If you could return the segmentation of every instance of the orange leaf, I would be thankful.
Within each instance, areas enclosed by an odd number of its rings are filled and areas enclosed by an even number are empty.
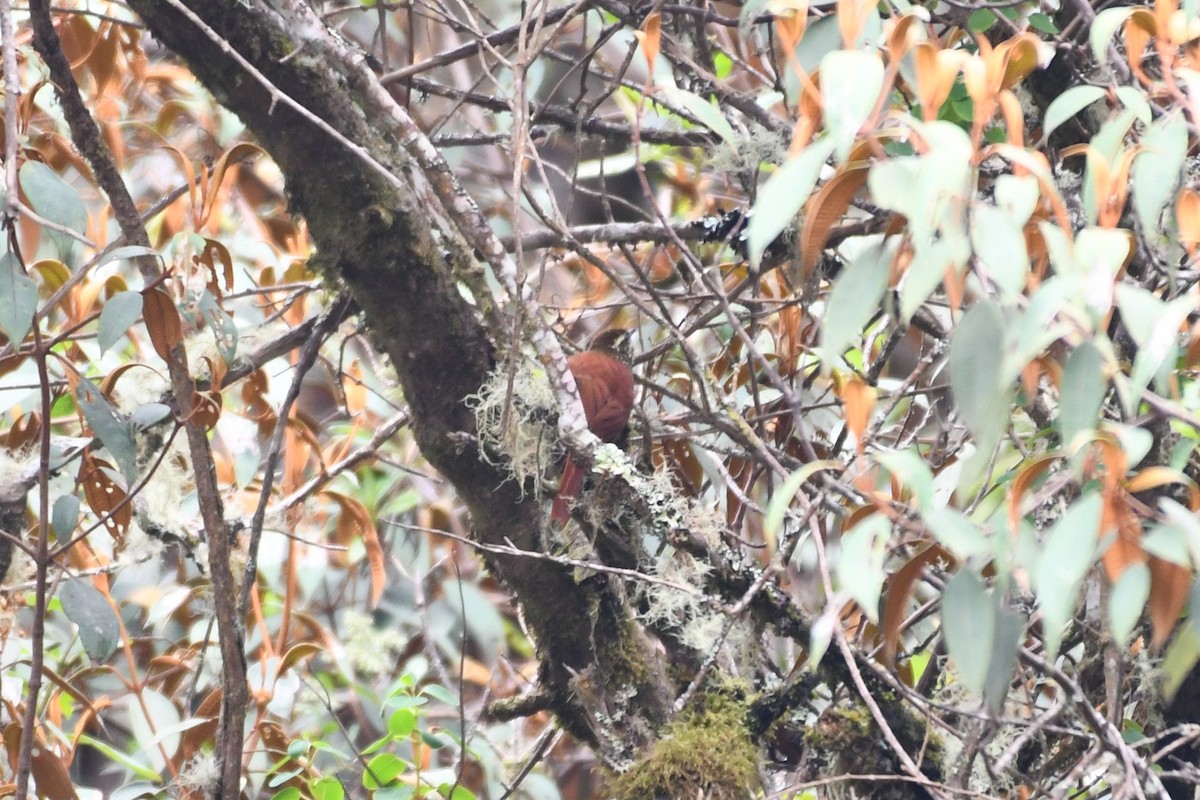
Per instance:
[[[1191,570],[1151,555],[1149,562],[1151,581],[1149,596],[1149,613],[1153,630],[1152,647],[1156,649],[1162,646],[1170,635],[1188,598],[1193,578]]]
[[[1103,563],[1106,575],[1110,583],[1115,583],[1130,564],[1146,562],[1146,555],[1140,544],[1143,531],[1140,520],[1130,507],[1123,493],[1111,501],[1106,498],[1104,505],[1104,518],[1101,527],[1101,535],[1116,527],[1116,537],[1113,543],[1103,554]]]
[[[1176,204],[1176,217],[1179,230],[1180,241],[1187,247],[1189,254],[1194,254],[1196,245],[1200,242],[1200,197],[1194,189],[1187,188],[1179,193]]]
[[[170,351],[183,341],[182,325],[179,313],[173,301],[167,293],[156,287],[143,291],[143,316],[155,350],[164,361],[170,361]]]
[[[339,532],[346,533],[352,527],[362,539],[365,547],[372,582],[371,603],[372,607],[378,604],[386,585],[386,562],[382,547],[379,541],[377,530],[370,514],[362,503],[357,500],[333,491],[325,491],[324,494],[332,499],[340,505],[342,512],[338,522]]]
[[[805,277],[818,262],[833,226],[846,212],[853,198],[865,183],[868,175],[869,165],[850,161],[817,192],[810,202],[809,210],[805,215],[800,244],[801,262]]]
[[[324,648],[313,642],[300,642],[289,647],[281,660],[278,672],[279,676],[286,672],[302,659],[312,656],[324,651]]]
[[[867,10],[876,3],[871,0],[836,0],[836,17],[844,46],[849,49],[855,48],[865,20]]]
[[[80,479],[83,484],[85,499],[89,507],[103,522],[105,529],[116,539],[122,539],[132,520],[132,506],[129,502],[122,505],[127,496],[125,489],[110,477],[107,471],[113,468],[108,462],[96,458],[89,453],[84,456]]]
[[[657,11],[648,15],[645,20],[642,29],[633,33],[641,45],[648,67],[648,83],[653,82],[654,67],[661,48],[661,14]]]
[[[1055,455],[1045,454],[1030,459],[1018,470],[1017,474],[1010,487],[1008,495],[1009,511],[1009,525],[1011,531],[1017,531],[1019,527],[1021,501],[1034,482],[1059,458]]]
[[[197,228],[201,227],[209,217],[226,174],[230,166],[244,161],[251,157],[265,152],[255,144],[247,142],[239,142],[224,152],[214,166],[211,183],[206,184],[202,210],[199,218],[194,222]],[[230,276],[229,284],[233,282]]]
[[[877,394],[875,389],[856,376],[841,385],[839,395],[843,403],[847,427],[855,438],[859,452],[863,451],[866,428],[875,405]]]
[[[940,560],[952,565],[954,561],[953,557],[939,545],[934,544],[919,552],[892,575],[885,599],[880,623],[884,640],[883,653],[884,663],[894,668],[895,657],[898,647],[901,626],[913,589],[926,566]]]
[[[923,42],[915,45],[912,50],[917,79],[918,99],[921,105],[923,118],[927,121],[935,120],[939,110],[950,94],[966,56],[962,50],[936,50],[932,44]]]
[[[43,736],[35,729],[35,739],[32,751],[32,773],[37,786],[39,796],[48,797],[64,800],[75,800],[78,796],[67,770],[59,756],[48,746]],[[19,746],[22,734],[21,725],[14,722],[4,728],[3,737],[10,764],[18,764]]]

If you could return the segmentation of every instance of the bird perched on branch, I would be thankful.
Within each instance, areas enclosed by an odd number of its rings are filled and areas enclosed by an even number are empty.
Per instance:
[[[592,341],[588,350],[569,357],[568,366],[575,379],[590,431],[604,442],[617,442],[625,431],[634,401],[633,379],[629,346],[630,331],[621,329],[608,329],[598,334]],[[568,455],[561,478],[558,493],[553,504],[551,518],[556,522],[565,522],[569,516],[570,505],[579,493],[584,475],[583,469]]]

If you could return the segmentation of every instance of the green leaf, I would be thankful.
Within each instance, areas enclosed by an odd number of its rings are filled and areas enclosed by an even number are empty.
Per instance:
[[[141,292],[123,291],[112,296],[105,304],[99,317],[98,342],[102,353],[111,348],[141,316],[143,302]]]
[[[1089,32],[1089,42],[1096,60],[1102,64],[1107,65],[1107,50],[1116,32],[1132,13],[1135,9],[1131,7],[1107,8],[1098,13],[1091,24]]]
[[[1043,627],[1048,658],[1056,658],[1064,627],[1074,612],[1077,596],[1084,578],[1094,559],[1101,515],[1102,501],[1099,493],[1090,493],[1074,503],[1046,535],[1043,551],[1034,576],[1034,584],[1043,615]]]
[[[927,463],[913,448],[900,451],[881,450],[872,454],[872,459],[889,471],[902,485],[911,491],[916,502],[916,509],[922,513],[931,512],[934,494],[934,477]]]
[[[11,253],[5,253],[0,259],[0,331],[17,347],[31,330],[37,307],[38,292],[36,283],[23,271],[16,257]]]
[[[58,591],[65,615],[79,627],[80,638],[89,657],[96,662],[104,662],[116,651],[120,638],[120,627],[112,607],[103,594],[85,579],[65,580]]]
[[[1165,304],[1148,291],[1137,286],[1122,283],[1116,287],[1116,300],[1122,316],[1122,321],[1139,347],[1130,378],[1130,404],[1139,401],[1144,390],[1162,367],[1169,367],[1178,348],[1177,336],[1180,326],[1196,308],[1197,300],[1187,294]]]
[[[458,707],[461,699],[452,692],[440,684],[427,684],[421,688],[420,692],[451,707]]]
[[[1094,431],[1099,420],[1099,414],[1108,385],[1101,353],[1091,341],[1085,341],[1071,353],[1064,368],[1057,421],[1061,440],[1064,446],[1071,449],[1078,434]]]
[[[132,425],[118,413],[116,409],[108,402],[97,386],[87,379],[81,379],[77,392],[77,401],[88,425],[112,455],[131,488],[136,482],[138,471],[136,464],[136,444]]]
[[[872,242],[865,247],[849,265],[835,283],[822,320],[821,348],[832,358],[836,358],[861,335],[863,329],[880,307],[891,269],[892,249],[883,242]]]
[[[1006,378],[1002,374],[1005,334],[1003,317],[998,307],[989,302],[977,302],[963,317],[951,341],[948,359],[951,385],[961,416],[975,436],[982,441],[992,441],[1003,429],[1008,420],[1009,389]]]
[[[766,248],[793,222],[814,188],[821,170],[832,151],[832,139],[825,138],[811,144],[800,153],[783,164],[760,188],[746,230],[750,262],[757,267]]]
[[[326,776],[309,783],[310,792],[312,793],[314,800],[344,800],[345,794],[345,790],[340,781],[335,778],[330,776]]]
[[[1148,598],[1150,586],[1150,570],[1144,563],[1130,563],[1124,570],[1110,591],[1108,599],[1108,615],[1112,636],[1119,648],[1123,648],[1128,643]]]
[[[160,692],[144,688],[136,694],[130,693],[124,699],[124,707],[134,739],[145,757],[159,770],[166,770],[166,755],[177,752],[181,738],[179,731],[180,715],[176,704]]]
[[[810,74],[817,71],[826,55],[840,48],[842,44],[842,40],[837,18],[834,13],[810,22],[796,48],[796,56],[803,69]]]
[[[999,291],[1001,302],[1012,305],[1022,293],[1029,270],[1029,260],[1021,225],[1015,222],[1006,212],[991,205],[981,204],[974,207],[972,212],[971,239],[977,257],[982,261],[987,273]]]
[[[837,566],[838,587],[849,595],[859,606],[872,622],[878,622],[879,600],[885,576],[884,567],[891,530],[891,523],[885,516],[874,514],[853,527],[842,536],[841,551]]]
[[[438,792],[448,800],[475,800],[475,794],[465,787],[461,785],[447,783],[443,783],[438,786]]]
[[[1153,123],[1142,138],[1141,145],[1143,149],[1135,158],[1131,172],[1131,179],[1134,207],[1144,231],[1150,237],[1158,230],[1161,211],[1172,197],[1182,177],[1188,145],[1187,124],[1180,113],[1172,113]]]
[[[1136,120],[1146,126],[1150,125],[1153,117],[1152,111],[1146,95],[1140,87],[1132,86],[1117,86],[1114,91],[1119,100],[1125,108],[1134,113]]]
[[[103,741],[87,734],[82,734],[79,738],[79,743],[89,746],[97,750],[114,763],[128,769],[137,777],[156,785],[161,785],[163,781],[163,773],[148,767],[143,763]]]
[[[391,783],[406,771],[409,765],[406,761],[390,753],[380,753],[372,758],[368,763],[362,777],[363,786],[368,789],[378,789]]]
[[[493,654],[500,652],[505,636],[505,624],[496,607],[476,584],[458,580],[454,578],[448,578],[443,584],[444,597],[457,614],[463,614],[465,628],[482,653]]]
[[[286,787],[271,796],[271,800],[299,800],[302,796],[300,790],[294,787]],[[294,775],[286,777],[289,781]]]
[[[738,146],[738,138],[732,127],[722,114],[719,108],[712,102],[694,93],[673,87],[666,87],[663,94],[669,102],[682,108],[703,125],[718,135],[728,144],[733,147]]]
[[[1002,606],[992,610],[995,621],[994,633],[987,672],[983,692],[985,703],[992,714],[999,716],[1008,698],[1012,679],[1017,667],[1021,639],[1025,628],[1025,619],[1021,614],[1008,607]],[[999,595],[993,593],[993,603],[999,602]]]
[[[973,557],[983,556],[991,553],[992,549],[984,532],[978,524],[957,510],[950,508],[941,508],[923,515],[927,524],[937,540],[960,560],[965,561]]]
[[[62,542],[70,538],[78,522],[80,506],[80,499],[74,495],[62,495],[55,499],[52,509],[51,520],[51,525],[57,539]]]
[[[836,50],[825,55],[821,62],[820,83],[825,123],[835,145],[835,157],[840,164],[846,161],[861,128],[874,111],[883,87],[885,72],[883,63],[876,54],[858,50]]]
[[[1005,212],[1016,225],[1023,227],[1028,221],[1036,208],[1041,192],[1037,179],[1031,175],[1002,174],[996,178],[994,189],[996,206]]]
[[[1166,674],[1166,680],[1162,690],[1165,700],[1169,703],[1173,698],[1200,659],[1200,633],[1195,622],[1195,616],[1186,624],[1182,625],[1169,645],[1162,661],[1161,668]]]
[[[391,714],[388,720],[388,730],[391,735],[397,738],[406,738],[411,735],[416,728],[417,724],[417,713],[410,708],[400,708]]]
[[[1046,14],[1042,12],[1035,12],[1029,16],[1028,20],[1030,27],[1038,31],[1051,35],[1055,35],[1060,32],[1052,19]]]
[[[976,694],[982,694],[986,683],[995,634],[996,623],[992,600],[984,583],[969,569],[963,568],[953,575],[947,583],[941,599],[941,626],[950,656],[964,685]]]
[[[969,16],[967,22],[967,27],[970,32],[976,34],[982,34],[991,28],[997,21],[995,14],[990,10],[985,8],[981,8],[972,12]]]
[[[27,161],[21,167],[19,173],[20,185],[34,211],[40,216],[65,228],[80,234],[86,233],[88,220],[86,209],[77,191],[48,166],[39,162]],[[80,243],[72,236],[55,230],[45,229],[46,233],[57,249],[59,259],[69,266],[74,266],[73,255]]]
[[[965,232],[955,231],[946,233],[935,241],[917,245],[899,289],[900,313],[901,320],[907,323],[943,280],[948,270],[960,273],[970,257],[971,249]]]
[[[1042,141],[1045,142],[1055,130],[1082,110],[1106,96],[1106,89],[1098,86],[1082,85],[1072,87],[1068,89],[1054,99],[1047,108],[1043,123],[1043,132]]]
[[[1192,569],[1191,551],[1188,534],[1184,528],[1168,524],[1160,524],[1153,527],[1147,535],[1141,541],[1142,548],[1148,553],[1169,562],[1188,569]]]

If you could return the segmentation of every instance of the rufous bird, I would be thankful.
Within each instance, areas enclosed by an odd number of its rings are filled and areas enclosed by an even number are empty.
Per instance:
[[[608,329],[596,335],[587,350],[568,358],[568,366],[575,379],[589,429],[603,442],[616,442],[621,438],[627,426],[634,400],[634,387],[629,346],[630,331],[622,329]],[[567,522],[571,504],[577,496],[582,486],[584,471],[568,454],[562,474],[558,492],[552,507],[551,518],[556,522]]]

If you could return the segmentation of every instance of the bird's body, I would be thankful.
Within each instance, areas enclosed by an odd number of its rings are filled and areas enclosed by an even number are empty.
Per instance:
[[[568,366],[575,379],[589,428],[602,442],[614,442],[620,439],[627,425],[634,399],[634,387],[627,346],[629,331],[613,329],[598,334],[589,349],[568,358]],[[555,522],[564,522],[569,518],[570,504],[577,496],[582,485],[584,470],[568,455],[563,471],[558,493],[554,501],[551,516]]]

